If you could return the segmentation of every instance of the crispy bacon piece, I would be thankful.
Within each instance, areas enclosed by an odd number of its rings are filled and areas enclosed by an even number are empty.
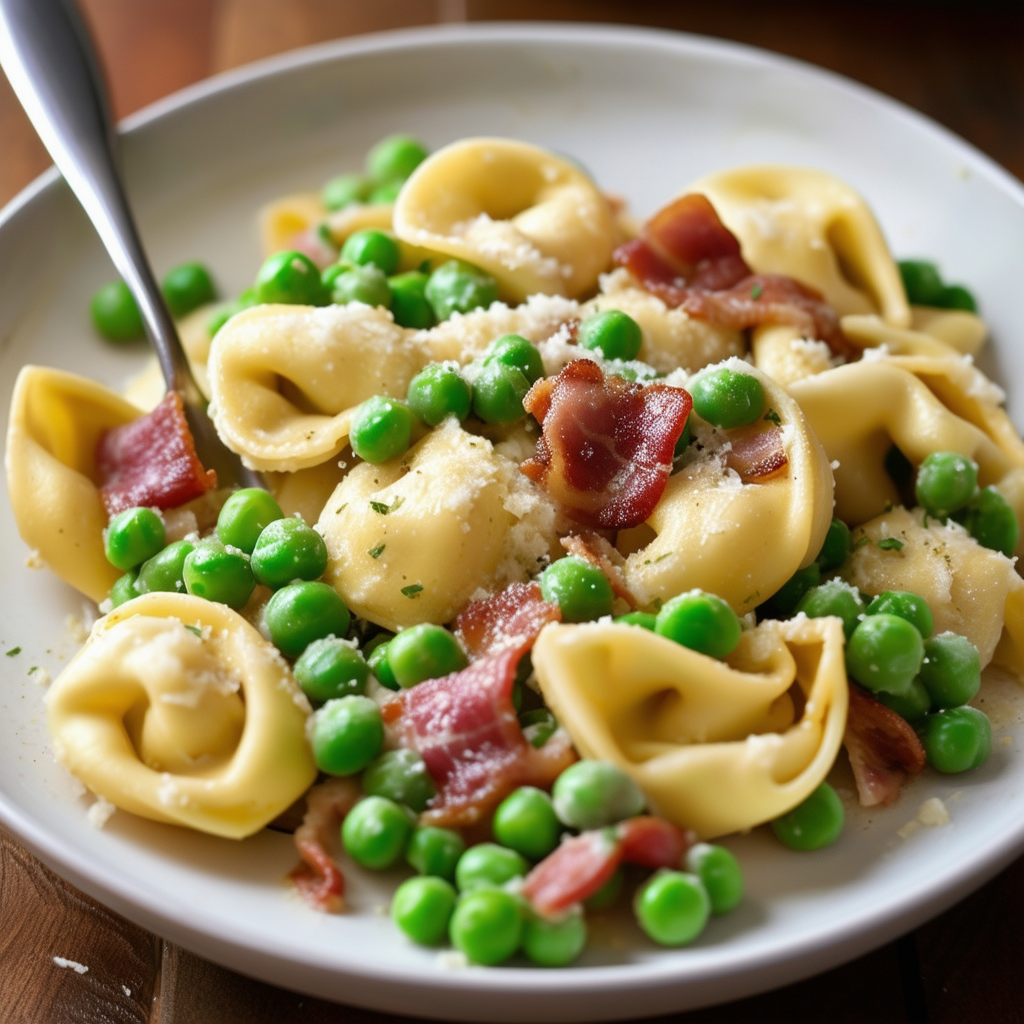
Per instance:
[[[512,690],[519,660],[532,645],[533,637],[505,647],[470,664],[467,668],[444,677],[428,680],[400,693],[381,708],[391,739],[420,753],[438,791],[421,818],[435,825],[458,826],[474,824],[520,784],[548,788],[560,772],[577,758],[566,733],[559,731],[540,748],[535,748],[525,739],[512,703]]]
[[[662,495],[670,473],[674,449],[693,404],[687,391],[661,384],[636,385],[614,375],[605,376],[596,363],[583,359],[569,363],[557,376],[539,380],[528,393],[523,406],[543,424],[535,455],[520,466],[524,474],[543,484],[571,517],[589,527],[615,529],[638,525],[648,518]]]
[[[169,392],[151,412],[102,434],[97,442],[96,461],[101,482],[100,493],[108,514],[112,516],[125,509],[138,506],[166,509],[176,507],[199,496],[216,486],[216,473],[204,469],[197,456],[180,397],[175,392]]]
[[[913,775],[921,771],[926,763],[925,751],[914,729],[905,719],[870,696],[861,688],[851,683],[849,708],[844,742],[854,774],[860,804],[865,807],[890,805],[898,799],[901,786]]]
[[[493,653],[507,646],[518,645],[528,641],[530,645],[546,624],[562,620],[559,606],[544,600],[539,584],[515,582],[488,598],[470,603],[454,620],[453,629],[471,660]]]
[[[777,426],[764,431],[758,424],[750,428],[739,428],[729,434],[731,448],[726,454],[726,465],[738,473],[744,483],[763,482],[781,473],[788,464],[788,457],[782,442],[782,432]]]
[[[667,820],[652,816],[637,816],[620,823],[616,829],[621,843],[624,862],[650,869],[668,868],[677,869],[681,866],[686,853],[697,840],[693,831],[684,830]]]
[[[639,608],[640,602],[626,584],[621,568],[625,561],[623,557],[605,537],[590,531],[561,538],[560,543],[569,554],[585,559],[600,569],[609,580],[614,594],[627,602],[632,609]]]
[[[304,900],[317,910],[324,912],[337,912],[343,908],[344,877],[335,860],[341,822],[361,796],[357,782],[349,778],[331,778],[312,787],[306,795],[307,807],[302,823],[295,831],[294,838],[301,863],[292,870],[289,877]]]

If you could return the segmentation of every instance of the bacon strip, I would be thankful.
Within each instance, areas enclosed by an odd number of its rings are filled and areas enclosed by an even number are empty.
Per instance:
[[[614,594],[627,602],[632,609],[639,608],[641,603],[626,584],[621,568],[625,561],[623,557],[605,537],[595,533],[587,532],[561,538],[560,543],[569,554],[585,559],[600,569],[609,580]]]
[[[453,629],[471,660],[497,651],[507,646],[528,642],[530,646],[546,624],[561,621],[561,611],[558,605],[545,601],[539,584],[514,582],[502,590],[482,600],[471,602],[454,620]]]
[[[535,455],[520,466],[525,475],[544,485],[572,518],[592,528],[616,529],[639,525],[648,518],[662,495],[670,473],[674,449],[693,404],[687,391],[661,384],[636,385],[612,374],[606,377],[596,363],[583,359],[569,363],[557,376],[539,380],[528,393],[523,406],[543,424]]]
[[[102,434],[97,442],[96,461],[101,482],[100,493],[108,514],[112,516],[125,509],[139,506],[165,509],[179,506],[216,487],[216,473],[204,469],[198,458],[184,412],[181,398],[174,392],[169,392],[151,412]]]
[[[926,762],[925,751],[913,727],[897,713],[874,699],[860,687],[851,683],[849,707],[844,742],[854,774],[860,804],[865,807],[890,805],[897,800],[902,786],[909,778],[923,769]]]
[[[750,428],[739,428],[729,433],[730,449],[726,454],[726,465],[738,473],[744,483],[763,482],[780,474],[788,464],[788,457],[782,442],[782,431],[776,427],[765,430],[757,425]]]

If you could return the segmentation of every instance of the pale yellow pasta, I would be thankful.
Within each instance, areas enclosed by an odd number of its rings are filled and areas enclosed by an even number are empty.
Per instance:
[[[227,838],[242,838],[256,832],[290,806],[316,778],[316,768],[304,732],[309,706],[280,654],[243,617],[226,606],[187,595],[149,594],[124,604],[96,623],[89,640],[47,692],[47,717],[56,755],[91,791],[123,809],[154,820],[184,825]]]
[[[291,473],[269,473],[265,475],[266,484],[286,516],[299,516],[307,523],[316,523],[326,503],[350,467],[358,461],[349,448],[345,448],[339,458],[333,458],[324,463]]]
[[[975,355],[983,346],[988,336],[988,328],[984,321],[976,314],[965,310],[947,309],[939,309],[930,307],[912,306],[911,310],[912,316],[911,328],[936,338],[962,354]]]
[[[102,601],[121,573],[105,558],[103,534],[108,518],[100,494],[95,452],[99,437],[106,431],[129,422],[141,415],[141,410],[99,384],[67,372],[28,365],[21,370],[15,384],[7,435],[6,466],[9,496],[18,531],[25,542],[58,577],[96,602]]]
[[[213,418],[221,438],[251,466],[260,470],[293,471],[317,465],[337,455],[346,444],[354,407],[377,393],[404,398],[410,379],[427,361],[427,355],[385,310],[356,304],[321,308],[265,304],[237,314],[220,329],[212,346],[208,366]]]
[[[752,330],[751,355],[756,366],[783,387],[788,387],[791,383],[830,369],[837,362],[826,343],[805,338],[797,328],[784,324],[763,326]]]
[[[295,237],[324,220],[326,212],[318,193],[310,192],[283,196],[266,205],[259,213],[259,222],[262,250],[265,256],[284,250],[294,248]]]
[[[843,629],[838,618],[769,621],[743,633],[737,650],[724,662],[702,655],[642,628],[618,624],[548,625],[533,646],[532,662],[544,699],[582,756],[611,761],[628,773],[644,792],[653,811],[707,839],[768,822],[801,802],[825,779],[838,753],[845,727],[848,693],[843,657]]]
[[[537,292],[577,297],[596,287],[598,276],[609,264],[616,231],[610,205],[588,176],[568,162],[534,145],[498,138],[477,138],[454,143],[427,157],[403,186],[394,208],[394,231],[403,242],[468,261],[488,271],[497,279],[502,299],[520,301]]]
[[[737,474],[723,465],[724,452],[716,452],[713,446],[728,441],[720,435],[707,437],[705,451],[669,478],[664,495],[645,524],[619,533],[618,548],[627,554],[624,570],[626,582],[643,603],[666,599],[695,587],[717,594],[742,615],[771,596],[800,567],[816,558],[832,517],[832,477],[827,458],[796,403],[774,382],[747,364],[735,360],[722,364],[759,377],[766,395],[766,406],[779,417],[787,465],[780,473],[761,482],[744,483]]]
[[[889,354],[923,356],[940,358],[964,354],[973,355],[979,350],[985,336],[973,330],[975,319],[966,321],[936,319],[932,322],[938,334],[918,328],[901,328],[888,324],[876,315],[866,315],[851,315],[841,318],[841,325],[845,338],[851,343],[863,349],[884,348]],[[964,313],[964,317],[972,317],[970,313]]]
[[[862,197],[846,183],[821,170],[777,165],[756,165],[714,173],[692,184],[687,191],[706,194],[726,226],[738,237],[744,258],[755,272],[785,274],[819,290],[839,314],[877,313],[894,326],[909,326],[910,313],[900,275],[877,221]]]
[[[515,463],[496,454],[489,440],[466,432],[451,417],[402,457],[382,465],[360,464],[345,477],[325,506],[318,525],[328,547],[329,565],[324,578],[333,585],[354,613],[392,630],[422,622],[447,623],[474,597],[534,573],[554,544],[554,510],[542,495],[531,489]]]

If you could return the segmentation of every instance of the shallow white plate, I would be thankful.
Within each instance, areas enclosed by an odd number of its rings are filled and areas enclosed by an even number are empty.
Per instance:
[[[855,85],[792,62],[731,45],[672,34],[620,29],[489,25],[388,34],[311,49],[189,89],[132,120],[124,148],[131,192],[158,272],[189,257],[207,260],[228,295],[248,286],[260,261],[254,213],[261,203],[286,191],[315,188],[331,174],[358,168],[368,146],[389,131],[414,131],[433,147],[467,135],[496,134],[527,139],[573,155],[644,216],[703,173],[742,162],[781,161],[818,166],[845,178],[869,198],[897,254],[938,257],[946,276],[976,290],[997,342],[985,365],[1002,380],[1024,378],[1019,274],[1024,262],[1024,195],[1018,183],[968,146],[914,114]],[[732,999],[806,976],[866,951],[940,911],[994,874],[1024,847],[1024,731],[1020,691],[1011,683],[987,690],[996,736],[991,762],[963,779],[926,773],[893,809],[864,815],[847,799],[849,826],[837,846],[811,855],[792,854],[759,832],[731,842],[747,873],[748,895],[740,910],[712,924],[693,948],[658,950],[624,917],[595,925],[591,948],[580,966],[564,970],[458,968],[402,940],[383,913],[392,879],[352,879],[352,914],[327,917],[307,911],[282,882],[295,857],[289,837],[268,831],[240,845],[116,814],[101,831],[86,823],[88,803],[50,756],[42,718],[41,669],[54,676],[77,646],[66,621],[91,614],[82,599],[44,572],[31,571],[5,501],[0,512],[0,647],[12,656],[0,658],[0,815],[33,851],[70,881],[149,929],[225,965],[293,989],[384,1010],[450,1019],[564,1021],[640,1016]],[[144,357],[98,343],[87,326],[87,299],[113,272],[75,202],[51,173],[8,206],[0,223],[0,372],[4,423],[13,375],[25,361],[57,365],[119,384]],[[946,801],[953,823],[900,838],[896,833],[932,795]],[[1024,423],[1024,387],[1011,395],[1011,412]]]

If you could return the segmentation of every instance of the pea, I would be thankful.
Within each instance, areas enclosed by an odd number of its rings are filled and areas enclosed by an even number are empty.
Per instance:
[[[389,664],[388,657],[389,637],[382,642],[374,646],[367,655],[367,663],[370,670],[381,685],[389,689],[397,691],[400,687]]]
[[[432,272],[425,287],[425,295],[438,321],[447,320],[454,312],[467,313],[475,309],[488,307],[499,298],[497,281],[483,270],[463,261],[449,259]]]
[[[625,873],[620,865],[606,883],[592,896],[585,900],[583,904],[587,911],[599,912],[611,908],[618,900],[623,888],[625,877]]]
[[[907,721],[912,723],[918,721],[931,710],[932,704],[931,698],[919,675],[913,681],[908,689],[903,693],[897,695],[883,691],[879,691],[874,694],[875,699],[898,714]]]
[[[363,695],[365,691],[370,669],[363,657],[351,644],[340,638],[330,637],[314,641],[306,647],[294,665],[294,675],[297,683],[313,703],[320,703],[351,695]]]
[[[981,678],[980,654],[976,646],[966,637],[947,631],[926,641],[924,647],[924,659],[920,672],[920,680],[930,696],[932,707],[937,710],[944,710],[966,704],[974,697],[980,688]]]
[[[941,308],[961,310],[976,313],[978,308],[977,301],[971,292],[964,285],[953,284],[945,286],[942,290],[938,304]]]
[[[495,362],[499,362],[519,370],[531,385],[544,376],[544,368],[542,359],[538,350],[528,339],[516,334],[508,334],[500,337],[491,343],[484,357],[484,365]]]
[[[551,797],[544,791],[534,787],[524,786],[515,790],[496,807],[492,821],[492,829],[495,839],[501,844],[532,860],[540,860],[555,849],[561,836],[562,828],[554,809]]]
[[[762,617],[785,618],[795,613],[797,605],[811,589],[819,585],[821,578],[821,567],[816,561],[796,571],[790,579],[761,606]]]
[[[329,277],[331,301],[342,306],[355,301],[369,306],[389,308],[392,300],[391,290],[384,272],[373,264],[349,266],[342,265],[338,273]]]
[[[585,759],[577,762],[565,769],[557,778],[552,788],[553,807],[559,820],[570,827],[582,830],[595,829],[615,824],[625,819],[642,813],[646,802],[643,793],[628,775],[615,765],[604,761]]]
[[[417,329],[426,329],[435,325],[434,311],[426,297],[425,291],[428,278],[427,274],[417,271],[410,271],[389,277],[387,282],[391,291],[391,312],[396,323],[403,327]]]
[[[221,508],[216,525],[217,536],[223,544],[232,546],[251,554],[262,531],[273,522],[285,517],[278,503],[270,493],[260,488],[244,488],[231,493]]]
[[[163,592],[185,593],[186,589],[184,578],[184,565],[188,555],[194,550],[195,545],[188,540],[179,540],[168,545],[140,566],[136,586],[138,593]]]
[[[414,137],[406,134],[393,134],[380,140],[369,151],[366,158],[366,174],[377,184],[397,179],[406,179],[428,155],[428,151],[424,145]]]
[[[987,716],[978,709],[968,706],[962,706],[929,714],[916,726],[930,766],[943,773],[957,773],[979,767],[988,759],[991,751],[991,724]]]
[[[461,895],[449,924],[449,937],[454,947],[460,951],[472,962],[487,966],[497,965],[512,956],[519,948],[523,927],[523,915],[519,901],[513,895],[500,889],[483,888]]]
[[[771,823],[771,828],[778,839],[785,845],[795,850],[812,851],[834,843],[842,832],[845,816],[843,805],[837,793],[828,783],[823,782],[801,803]]]
[[[254,286],[256,303],[276,303],[306,305],[322,305],[326,303],[326,294],[321,282],[320,271],[309,257],[297,251],[285,250],[274,254],[267,258],[258,271]]]
[[[357,409],[351,422],[349,442],[356,455],[368,462],[378,464],[386,462],[403,454],[409,448],[414,420],[414,415],[408,406],[398,400],[379,395],[367,399]]]
[[[544,600],[559,606],[563,621],[569,623],[590,621],[611,614],[614,598],[614,594],[607,576],[596,566],[581,557],[569,556],[556,560],[541,573],[539,580]]]
[[[401,687],[410,688],[425,680],[448,675],[465,667],[467,663],[466,655],[454,634],[440,626],[429,623],[422,623],[401,631],[388,643],[388,662],[395,678]]]
[[[841,580],[830,580],[808,590],[795,607],[797,613],[802,612],[811,618],[830,616],[837,616],[843,620],[845,636],[848,640],[865,613],[865,607],[859,593],[855,588]]]
[[[350,695],[328,701],[312,715],[309,736],[316,765],[320,771],[337,776],[351,775],[362,770],[379,752],[384,740],[384,730],[380,709],[374,701],[364,696]]]
[[[955,452],[933,452],[924,459],[918,468],[915,485],[915,497],[919,505],[931,515],[941,519],[966,506],[977,490],[977,464],[967,457]]]
[[[852,540],[850,528],[841,520],[834,517],[831,522],[821,549],[816,560],[822,572],[829,572],[840,567],[846,560],[852,549]]]
[[[649,938],[661,945],[676,947],[686,945],[695,940],[703,931],[711,911],[710,899],[698,877],[687,872],[660,870],[638,892],[634,907],[638,923]]]
[[[739,619],[726,602],[717,596],[697,590],[671,598],[657,613],[655,629],[657,633],[691,649],[715,658],[723,659],[733,651],[739,642],[741,631]]]
[[[247,289],[235,300],[222,305],[214,310],[207,321],[206,328],[211,339],[229,319],[238,313],[257,304],[255,289]]]
[[[751,374],[727,367],[702,371],[690,384],[694,412],[708,423],[718,427],[729,428],[747,425],[759,419],[763,411],[765,399],[763,388],[759,380]]]
[[[340,596],[328,584],[314,581],[304,581],[283,586],[271,597],[264,610],[265,624],[272,642],[288,657],[297,657],[314,641],[331,635],[339,637],[346,635],[350,622],[350,614]]]
[[[857,626],[847,643],[846,658],[847,673],[856,681],[871,691],[884,691],[900,695],[907,692],[919,670],[924,656],[924,644],[920,632],[907,620],[891,614],[881,613],[865,617]]]
[[[188,593],[212,601],[222,603],[236,609],[243,607],[251,596],[255,583],[247,556],[240,552],[228,549],[216,542],[205,542],[195,547],[186,557],[183,566],[183,580]]]
[[[1000,552],[1008,557],[1013,557],[1019,538],[1019,523],[1014,509],[998,491],[990,486],[982,489],[960,510],[952,517],[960,522],[977,542],[987,548]]]
[[[369,228],[354,232],[343,243],[340,253],[340,259],[358,265],[372,264],[386,275],[394,275],[400,260],[400,250],[397,241],[390,233],[374,228]]]
[[[216,290],[209,270],[199,262],[191,261],[176,266],[168,272],[163,279],[161,286],[165,300],[172,315],[177,318],[183,317],[203,305],[212,302],[216,297]]]
[[[405,852],[406,861],[421,875],[433,875],[451,882],[454,878],[456,866],[466,847],[465,842],[460,834],[456,831],[435,826],[424,826],[414,829]]]
[[[138,573],[133,568],[117,579],[108,594],[112,608],[116,608],[139,595],[136,585]]]
[[[326,544],[318,532],[298,518],[287,517],[274,520],[265,527],[259,535],[251,556],[251,566],[253,574],[258,582],[275,589],[296,580],[315,580],[327,569],[328,559]]]
[[[349,812],[342,824],[341,834],[343,846],[347,854],[363,867],[375,870],[383,870],[393,865],[401,856],[412,828],[409,815],[396,803],[382,797],[370,795],[363,798]]]
[[[435,785],[420,754],[408,748],[399,748],[384,752],[367,766],[362,778],[362,786],[365,793],[386,798],[408,807],[416,813],[421,813],[436,794]]]
[[[153,508],[135,507],[114,514],[104,534],[105,555],[108,561],[117,568],[127,570],[135,568],[161,550],[165,542],[165,529],[162,517]]]
[[[100,335],[107,340],[116,342],[136,340],[144,336],[145,331],[140,311],[128,286],[121,279],[101,286],[94,294],[90,303],[90,312],[93,324]]]
[[[614,621],[617,623],[636,626],[655,632],[656,626],[657,618],[656,614],[642,611],[633,611],[617,617]]]
[[[375,186],[371,191],[368,197],[367,202],[371,204],[391,204],[395,202],[404,184],[404,179],[396,178]]]
[[[558,728],[558,723],[553,714],[546,708],[539,708],[520,714],[518,719],[525,738],[532,746],[539,749],[544,746]]]
[[[735,856],[723,846],[697,842],[686,854],[684,867],[699,878],[710,900],[711,913],[716,915],[728,912],[735,908],[742,898],[744,887],[743,875]]]
[[[365,176],[353,173],[348,173],[334,176],[326,182],[321,190],[321,201],[327,211],[334,211],[347,206],[364,202],[369,194],[371,183]]]
[[[496,361],[485,365],[473,383],[472,392],[472,407],[476,416],[486,423],[503,425],[515,422],[526,414],[522,403],[530,387],[529,381],[518,368]]]
[[[891,614],[907,620],[916,628],[923,638],[931,637],[934,627],[934,620],[930,607],[924,598],[912,592],[900,591],[884,591],[871,600],[866,610],[867,615]]]
[[[412,940],[422,945],[436,946],[447,936],[450,922],[458,898],[455,889],[449,882],[434,876],[409,878],[399,886],[392,899],[391,916],[396,925]]]
[[[929,306],[940,306],[944,286],[936,264],[923,260],[904,260],[897,263],[908,301],[913,304]]]
[[[455,870],[455,883],[460,892],[466,892],[481,887],[499,887],[515,878],[525,877],[529,870],[529,864],[519,852],[494,843],[481,843],[470,847],[460,857]]]
[[[604,358],[629,361],[637,358],[643,343],[643,332],[638,323],[626,313],[616,310],[607,310],[587,317],[579,326],[577,340],[582,347],[591,350],[599,351]]]
[[[550,967],[566,966],[574,961],[584,949],[587,939],[587,928],[582,910],[577,906],[554,921],[533,913],[527,914],[524,920],[521,942],[522,949],[528,959],[539,966]]]
[[[455,366],[449,364],[431,363],[410,380],[406,401],[413,413],[429,426],[436,426],[449,416],[454,415],[462,422],[469,414],[472,403],[473,388]]]

